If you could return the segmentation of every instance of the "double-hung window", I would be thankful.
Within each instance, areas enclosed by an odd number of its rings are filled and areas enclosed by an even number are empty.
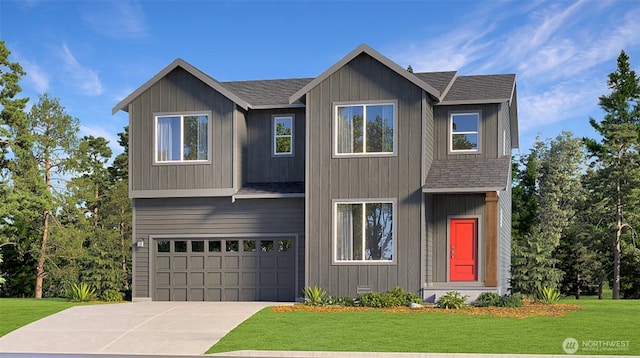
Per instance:
[[[335,104],[335,155],[367,155],[394,154],[396,146],[396,120],[395,103],[350,104]]]
[[[173,114],[171,115],[161,115],[155,116],[155,161],[159,163],[172,162],[184,162],[209,161],[209,130],[210,125],[209,121],[210,115],[206,114]]]
[[[459,112],[459,113],[450,113],[450,152],[480,152],[480,137],[479,133],[480,123],[480,112]]]
[[[393,262],[395,245],[394,236],[394,201],[356,202],[351,201],[347,202],[336,202],[334,209],[334,262]]]
[[[293,155],[293,132],[294,128],[293,119],[293,115],[278,115],[273,117],[273,155],[278,156],[282,156]]]

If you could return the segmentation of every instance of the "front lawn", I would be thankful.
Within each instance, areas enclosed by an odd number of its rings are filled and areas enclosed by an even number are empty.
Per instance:
[[[56,299],[10,298],[0,298],[0,337],[12,331],[30,323],[58,312],[71,307],[85,303],[69,302],[63,299]]]
[[[540,317],[520,318],[498,317],[487,315],[469,315],[438,312],[387,312],[380,310],[337,312],[310,312],[304,311],[274,312],[271,307],[262,310],[225,336],[206,353],[213,353],[242,350],[390,352],[482,353],[523,354],[565,354],[562,344],[566,338],[575,338],[579,343],[588,345],[591,350],[580,349],[576,354],[607,354],[640,355],[640,320],[640,301],[622,300],[571,300],[562,302],[580,305],[585,309],[567,313],[562,317]],[[605,341],[628,342],[628,346],[614,351],[604,349]]]

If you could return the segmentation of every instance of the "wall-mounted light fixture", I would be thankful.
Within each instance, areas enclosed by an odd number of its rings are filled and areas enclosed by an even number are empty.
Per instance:
[[[136,241],[136,247],[140,248],[144,247],[144,241],[141,239],[140,239]]]

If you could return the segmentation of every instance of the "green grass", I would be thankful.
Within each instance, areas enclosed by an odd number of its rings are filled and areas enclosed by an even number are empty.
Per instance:
[[[44,299],[22,298],[0,298],[0,337],[14,330],[40,319],[71,307],[83,304],[84,303],[68,302],[63,299]]]
[[[240,350],[333,351],[388,352],[482,353],[521,354],[564,354],[562,344],[565,339],[571,337],[581,341],[629,341],[628,349],[621,351],[578,351],[577,354],[607,354],[640,355],[640,301],[584,300],[566,299],[562,302],[582,305],[585,309],[569,313],[563,317],[504,318],[489,316],[472,316],[434,312],[412,313],[394,313],[379,311],[315,313],[302,311],[282,313],[273,313],[269,307],[260,311],[224,337],[206,353],[213,353]]]

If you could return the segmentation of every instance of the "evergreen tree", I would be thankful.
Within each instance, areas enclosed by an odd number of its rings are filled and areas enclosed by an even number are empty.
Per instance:
[[[585,138],[585,144],[593,160],[591,164],[595,171],[593,179],[599,184],[599,191],[591,193],[597,197],[600,205],[604,210],[602,219],[607,223],[611,223],[613,259],[613,268],[612,287],[613,299],[619,299],[621,290],[621,278],[622,248],[627,245],[632,245],[632,217],[640,208],[632,204],[637,201],[640,179],[640,101],[640,80],[630,66],[629,56],[622,50],[617,60],[617,70],[608,76],[607,84],[612,93],[599,97],[599,104],[606,114],[600,122],[590,117],[590,124],[602,137],[601,141]],[[627,253],[632,254],[637,251],[629,249]]]
[[[534,293],[537,286],[556,287],[561,281],[563,273],[558,267],[559,260],[554,256],[561,239],[568,230],[575,215],[577,204],[583,195],[580,183],[580,165],[582,161],[581,143],[568,132],[564,132],[555,139],[545,142],[538,141],[529,155],[521,173],[517,177],[523,179],[516,186],[516,203],[519,196],[526,200],[514,206],[514,210],[519,210],[524,206],[524,211],[516,211],[515,230],[512,254],[512,286],[515,291],[530,294]]]
[[[32,107],[28,117],[28,126],[33,136],[33,154],[38,166],[40,174],[38,177],[45,188],[41,195],[44,202],[40,212],[42,225],[39,229],[40,234],[36,256],[37,261],[36,270],[36,280],[34,294],[35,298],[41,298],[43,290],[43,281],[47,273],[45,265],[49,257],[49,248],[52,244],[50,235],[52,222],[55,218],[56,210],[60,202],[62,192],[65,188],[63,184],[64,178],[55,176],[74,171],[73,163],[70,159],[77,149],[77,134],[79,130],[78,120],[68,115],[57,99],[45,94],[39,97],[39,102]]]

